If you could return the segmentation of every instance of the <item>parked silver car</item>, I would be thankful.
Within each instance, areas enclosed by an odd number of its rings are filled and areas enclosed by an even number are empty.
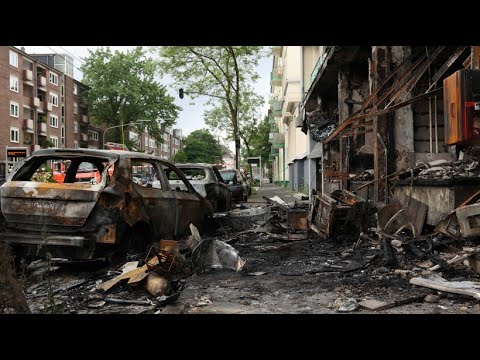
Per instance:
[[[229,211],[231,208],[232,196],[231,192],[219,172],[214,166],[206,164],[200,164],[191,163],[187,164],[175,164],[184,174],[196,191],[207,199],[212,205],[215,212]],[[168,174],[170,186],[175,189],[178,187],[178,189],[183,190],[184,185],[176,178],[174,174]]]
[[[236,169],[224,169],[219,171],[222,177],[227,184],[229,188],[232,193],[232,198],[235,200],[242,200],[246,201],[249,194],[251,194],[250,184],[245,179],[240,171]]]

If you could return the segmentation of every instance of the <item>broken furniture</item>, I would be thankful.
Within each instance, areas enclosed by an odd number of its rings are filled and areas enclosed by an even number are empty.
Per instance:
[[[263,198],[269,203],[276,206],[285,211],[287,219],[287,238],[290,240],[297,240],[308,239],[309,220],[307,219],[308,215],[308,209],[295,206],[291,207],[282,199],[277,196],[273,198],[268,198],[264,196]]]
[[[325,194],[312,196],[312,204],[309,216],[310,228],[319,235],[327,239],[334,238],[341,233],[351,235],[357,239],[366,222],[366,201],[354,194],[345,190],[336,190],[329,196]]]

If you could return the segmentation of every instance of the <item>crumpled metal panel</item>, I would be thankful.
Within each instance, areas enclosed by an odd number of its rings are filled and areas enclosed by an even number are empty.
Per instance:
[[[11,181],[6,183],[0,188],[2,201],[1,202],[1,210],[7,222],[14,223],[42,224],[51,225],[60,224],[65,225],[80,226],[84,224],[87,218],[93,209],[104,185],[78,184],[39,183],[27,181]]]

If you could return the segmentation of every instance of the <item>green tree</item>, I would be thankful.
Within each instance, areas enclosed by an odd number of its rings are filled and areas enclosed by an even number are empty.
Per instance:
[[[189,136],[187,136],[184,141],[184,147],[183,152],[185,153],[185,157],[182,155],[183,162],[202,163],[217,164],[222,162],[223,151],[222,147],[211,133],[205,129],[193,131]],[[174,161],[178,161],[176,157]]]
[[[264,105],[265,99],[252,91],[251,87],[246,87],[241,96],[241,101],[238,113],[238,133],[246,149],[246,156],[257,156],[252,153],[250,146],[252,140],[258,131],[258,123],[262,116],[261,113],[262,109],[260,108]],[[227,132],[227,140],[235,140],[233,130],[225,120],[228,116],[228,108],[224,102],[215,107],[204,112],[204,120],[206,124],[212,127]]]
[[[166,46],[154,49],[160,56],[159,62],[161,71],[172,76],[176,86],[184,88],[186,94],[194,98],[203,95],[207,95],[211,97],[208,103],[212,104],[223,101],[228,109],[228,115],[224,120],[231,128],[236,145],[236,167],[239,168],[240,139],[238,117],[241,100],[241,95],[246,84],[257,79],[256,67],[262,54],[262,47],[258,46]]]
[[[187,163],[187,155],[183,149],[174,154],[173,161],[176,163]]]
[[[259,121],[255,118],[249,121],[251,123],[251,127],[247,130],[243,136],[247,138],[248,146],[246,145],[242,153],[242,157],[247,158],[245,157],[261,156],[262,161],[262,165],[269,169],[270,169],[271,165],[271,161],[269,156],[271,151],[271,144],[269,141],[269,134],[271,131],[270,124],[268,120],[268,116],[265,116],[263,120]],[[251,164],[250,166],[250,173],[252,173]]]
[[[81,69],[84,75],[83,82],[89,86],[85,95],[89,105],[92,123],[103,126],[113,126],[131,123],[141,119],[152,121],[134,124],[132,129],[140,133],[146,128],[150,135],[159,143],[163,142],[159,119],[168,127],[174,124],[180,108],[174,104],[174,98],[168,95],[165,87],[155,80],[158,65],[154,60],[147,58],[141,46],[126,52],[112,51],[108,48],[101,47],[95,51],[89,51],[89,55]],[[107,132],[108,140],[119,142],[125,141],[123,134],[124,130],[123,126]]]

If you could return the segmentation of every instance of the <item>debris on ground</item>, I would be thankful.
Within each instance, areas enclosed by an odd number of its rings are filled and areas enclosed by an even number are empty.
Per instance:
[[[474,297],[476,299],[480,300],[480,282],[464,281],[450,281],[446,280],[437,274],[433,274],[429,277],[417,277],[410,279],[410,283],[416,285],[425,287],[441,291],[446,292],[470,296]]]

